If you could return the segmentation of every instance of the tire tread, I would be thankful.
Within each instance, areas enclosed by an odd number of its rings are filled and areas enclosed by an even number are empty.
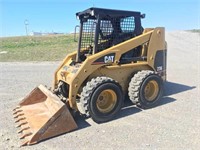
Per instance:
[[[109,77],[101,76],[103,77],[99,77],[93,78],[90,82],[89,80],[85,86],[84,86],[82,91],[81,94],[80,101],[83,113],[87,116],[85,117],[90,117],[89,106],[89,102],[93,92],[98,86],[106,82],[113,82],[118,83],[111,78]]]
[[[157,74],[153,71],[149,70],[143,70],[138,72],[132,77],[132,78],[129,84],[128,93],[129,97],[132,102],[132,103],[136,104],[140,103],[139,98],[139,93],[141,85],[146,77],[147,77],[153,74]]]

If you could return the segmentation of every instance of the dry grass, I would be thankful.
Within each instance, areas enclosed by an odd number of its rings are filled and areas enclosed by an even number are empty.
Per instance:
[[[18,37],[0,38],[0,60],[1,62],[6,61],[53,61],[62,60],[68,53],[76,50],[77,46],[77,42],[74,42],[73,35],[51,35],[49,36],[32,36],[26,37],[28,36]]]

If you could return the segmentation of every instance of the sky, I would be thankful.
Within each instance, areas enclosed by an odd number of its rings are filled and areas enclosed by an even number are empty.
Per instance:
[[[95,7],[105,8],[126,10],[139,11],[146,14],[146,18],[142,20],[143,28],[153,27],[157,27],[164,26],[168,31],[179,30],[200,29],[200,0],[164,0],[166,1],[158,0],[0,0],[0,37],[15,36],[19,36],[26,35],[25,24],[25,20],[28,20],[28,32],[52,32],[69,33],[74,31],[74,27],[80,23],[76,18],[75,13],[86,9],[94,6]]]

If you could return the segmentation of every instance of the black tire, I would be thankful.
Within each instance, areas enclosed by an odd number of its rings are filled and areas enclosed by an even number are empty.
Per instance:
[[[81,94],[80,102],[82,107],[82,109],[87,117],[91,117],[94,121],[99,123],[108,121],[112,119],[120,110],[123,104],[123,93],[121,88],[119,84],[112,79],[108,77],[96,77],[98,78],[94,78],[90,81],[88,81]]]
[[[154,72],[149,70],[144,70],[136,73],[132,78],[129,84],[128,93],[130,100],[135,104],[142,108],[151,108],[157,105],[163,94],[163,82],[160,76]]]
[[[68,98],[69,94],[69,87],[67,83],[61,82],[60,81],[58,89],[59,95],[60,93],[63,97]]]

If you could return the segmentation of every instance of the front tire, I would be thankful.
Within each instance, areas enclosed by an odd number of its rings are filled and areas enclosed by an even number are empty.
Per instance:
[[[66,98],[68,98],[69,94],[69,85],[66,83],[62,81],[60,81],[56,90],[56,95]]]
[[[95,122],[105,122],[111,120],[120,110],[123,104],[123,94],[122,90],[120,86],[117,82],[112,79],[108,77],[96,77],[98,78],[93,78],[91,81],[87,82],[86,86],[83,89],[80,100],[82,107],[83,110],[87,117],[91,117]]]
[[[142,70],[144,71],[140,71],[133,76],[129,84],[129,87],[128,92],[130,100],[135,104],[143,108],[151,108],[157,105],[163,94],[163,82],[160,76],[154,72],[149,70]]]

